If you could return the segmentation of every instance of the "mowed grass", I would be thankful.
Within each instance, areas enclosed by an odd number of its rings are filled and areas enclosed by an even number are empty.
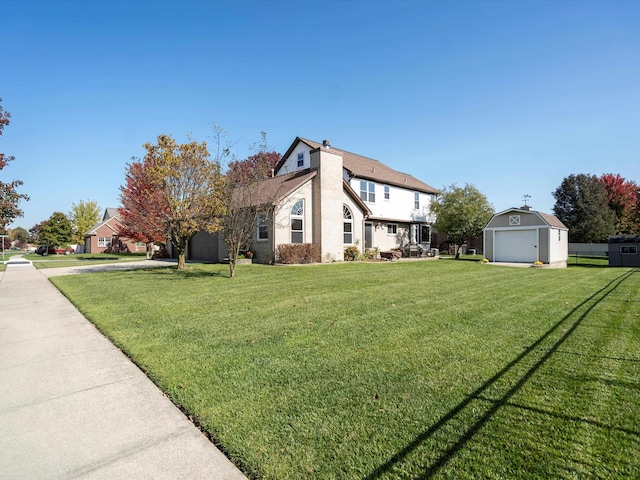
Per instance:
[[[57,277],[51,280],[161,387],[252,478],[277,479],[321,478],[370,479],[405,478],[640,478],[640,269],[610,268],[591,265],[557,270],[501,267],[468,261],[442,260],[400,263],[360,263],[293,267],[239,266],[237,279],[229,280],[227,265],[189,265],[186,272],[164,269]]]

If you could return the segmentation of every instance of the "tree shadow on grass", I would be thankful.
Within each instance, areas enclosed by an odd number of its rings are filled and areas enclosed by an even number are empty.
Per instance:
[[[528,381],[560,348],[571,336],[597,305],[612,293],[627,279],[640,270],[637,268],[623,273],[575,307],[524,351],[474,391],[431,426],[418,435],[414,440],[367,476],[366,480],[378,479],[400,464],[426,441],[448,426],[455,419],[460,422],[463,413],[468,413],[473,401],[487,399],[489,390],[499,387],[498,382],[506,383],[507,387],[502,387],[503,395],[493,399],[490,407],[482,414],[462,427],[463,433],[447,447],[442,449],[432,463],[426,466],[420,478],[428,479],[437,474],[455,454],[463,448],[478,432],[486,424],[491,420],[500,409],[509,405],[511,399]],[[504,380],[508,373],[512,374],[515,367],[532,364],[523,374],[516,374],[514,380]],[[547,348],[541,348],[544,342],[549,340],[553,334],[562,332],[565,327],[564,333]],[[572,317],[579,314],[578,318],[571,323]],[[640,435],[640,432],[630,431],[631,434]],[[535,358],[536,352],[539,358]]]
[[[208,278],[229,278],[228,273],[224,276],[223,269],[219,270],[211,270],[193,269],[179,270],[174,266],[170,267],[157,267],[144,269],[145,273],[151,276],[163,276],[165,277],[170,275],[177,279]]]

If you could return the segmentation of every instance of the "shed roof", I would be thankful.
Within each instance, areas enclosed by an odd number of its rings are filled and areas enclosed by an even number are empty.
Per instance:
[[[624,235],[614,235],[609,237],[608,239],[608,243],[640,243],[640,235],[633,235],[628,234]]]
[[[534,214],[540,217],[543,221],[543,222],[552,227],[564,229],[568,229],[563,223],[560,219],[553,215],[525,208],[518,208],[514,207],[495,214],[493,216],[490,220],[487,225],[495,218],[502,215],[513,212],[521,213],[528,214],[526,213]]]

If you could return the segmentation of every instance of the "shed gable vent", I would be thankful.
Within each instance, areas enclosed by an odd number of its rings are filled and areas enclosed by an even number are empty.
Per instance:
[[[509,218],[509,225],[520,225],[520,215],[510,215]]]

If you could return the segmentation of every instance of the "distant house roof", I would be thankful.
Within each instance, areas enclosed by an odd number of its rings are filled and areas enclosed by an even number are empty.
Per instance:
[[[106,208],[103,217],[102,221],[95,224],[91,229],[84,233],[84,236],[92,236],[97,234],[97,230],[104,225],[107,225],[111,219],[115,219],[119,222],[120,220],[120,216],[117,208]],[[109,225],[109,228],[115,232],[117,231],[113,226]]]
[[[332,147],[325,147],[323,144],[299,137],[298,136],[276,166],[276,171],[282,166],[299,141],[314,149],[324,149],[342,156],[344,168],[348,170],[352,177],[360,178],[419,191],[431,194],[436,194],[440,192],[431,186],[409,174],[399,172],[391,168],[379,161],[343,150]]]
[[[115,218],[120,219],[120,216],[117,208],[106,208],[103,217],[103,221],[107,220],[107,219],[115,217]]]

